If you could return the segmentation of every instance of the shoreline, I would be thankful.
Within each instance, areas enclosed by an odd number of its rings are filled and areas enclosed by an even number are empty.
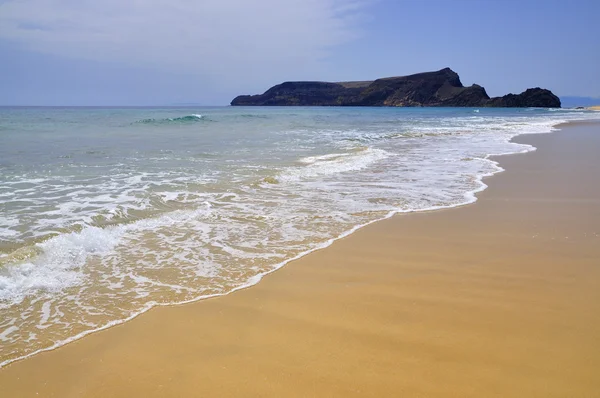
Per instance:
[[[59,363],[64,364],[64,360],[78,362],[74,359],[78,354],[76,353],[82,351],[78,348],[84,345],[88,347],[97,345],[100,340],[107,340],[106,334],[118,335],[121,331],[128,330],[130,334],[135,330],[138,334],[140,331],[140,325],[144,320],[144,324],[150,322],[149,318],[157,319],[162,317],[167,318],[175,317],[175,312],[181,315],[178,319],[182,320],[181,314],[193,311],[192,307],[199,309],[206,306],[219,307],[221,311],[226,310],[233,304],[233,307],[241,305],[239,296],[242,295],[253,297],[259,296],[265,292],[273,291],[282,293],[280,287],[276,286],[277,281],[281,282],[282,280],[289,279],[289,275],[296,274],[302,270],[300,270],[300,264],[290,267],[284,267],[279,273],[273,273],[260,284],[254,285],[254,289],[239,288],[235,294],[227,294],[217,300],[201,300],[195,303],[177,306],[170,305],[168,309],[159,307],[154,311],[147,312],[143,313],[144,316],[132,321],[112,327],[99,333],[93,332],[94,336],[90,336],[85,339],[81,339],[59,348],[51,351],[47,351],[17,362],[14,362],[8,366],[0,369],[0,380],[16,381],[9,376],[6,376],[9,372],[19,374],[19,368],[28,368],[30,364],[34,368],[41,363],[47,363],[53,359],[46,359],[52,356],[64,358],[59,360]],[[339,246],[345,246],[344,250],[348,250],[348,244],[341,242],[347,242],[351,240],[357,243],[366,240],[373,240],[371,237],[377,230],[381,233],[387,229],[395,229],[394,225],[398,224],[406,218],[414,219],[419,218],[424,221],[425,219],[434,220],[442,215],[446,218],[456,218],[448,214],[460,211],[465,213],[484,200],[493,203],[503,201],[493,196],[499,193],[490,194],[489,189],[483,190],[487,181],[487,177],[482,177],[482,190],[477,192],[478,201],[470,206],[461,205],[441,212],[436,210],[422,211],[402,214],[376,222],[371,223],[368,227],[360,228],[356,232],[347,234],[345,238],[336,240],[333,245],[326,248],[326,250],[318,250],[304,256],[300,259],[295,261],[306,263],[313,263],[318,260],[312,260],[316,257],[321,258],[336,258],[336,256],[331,254],[332,250],[336,252],[337,257],[341,257]],[[587,123],[587,126],[579,126],[576,124],[564,126],[562,131],[547,134],[519,135],[516,140],[520,142],[525,141],[531,141],[539,143],[544,141],[544,137],[563,133],[566,130],[581,128],[593,128],[598,129],[598,124],[593,124]],[[492,157],[491,161],[500,162],[500,166],[506,170],[505,163],[509,165],[516,163],[527,163],[527,161],[523,162],[519,162],[511,161],[509,158],[515,159],[515,156],[497,155]],[[407,266],[412,274],[417,275],[424,270],[418,270],[418,267]],[[323,273],[327,276],[327,270],[321,270],[321,274],[313,270],[312,272],[316,274],[315,278],[323,277]],[[389,258],[384,256],[380,259],[379,263],[391,262]],[[352,283],[359,284],[366,284],[359,277]],[[256,308],[251,305],[246,307],[250,311],[256,311]],[[145,355],[141,352],[137,352],[140,357],[141,362]],[[494,181],[489,186],[493,188],[496,184],[503,185]],[[81,356],[86,362],[90,361],[90,357]],[[444,231],[447,236],[451,236],[450,230]],[[13,389],[14,394],[20,394],[19,390]],[[362,286],[368,291],[372,292],[368,286]],[[120,340],[116,337],[112,337],[118,340],[110,340],[114,343]],[[312,308],[312,311],[318,312],[319,308]],[[310,310],[304,315],[309,318]],[[107,353],[101,350],[95,354]],[[587,199],[593,201],[598,198],[593,196],[592,199]],[[22,370],[20,374],[25,374],[26,370]],[[93,395],[92,391],[87,391],[86,393]],[[67,350],[74,354],[66,354]],[[15,383],[10,383],[13,387],[16,387]],[[440,268],[435,270],[440,273]],[[499,191],[495,187],[493,191]],[[311,260],[305,260],[310,256]],[[374,311],[378,308],[370,308]],[[492,176],[499,174],[495,172]],[[38,365],[31,363],[35,361]],[[501,173],[500,176],[504,175],[506,173]],[[226,299],[230,304],[225,303]],[[346,262],[350,258],[345,258]],[[371,337],[376,339],[376,335]],[[96,339],[96,343],[91,341]],[[93,337],[103,335],[102,337]],[[168,312],[174,313],[169,315]],[[221,332],[225,331],[221,328]],[[361,319],[357,318],[358,322]],[[162,325],[162,322],[157,323]],[[60,352],[60,355],[55,354]],[[270,285],[265,287],[266,284]],[[135,326],[129,326],[135,324]]]
[[[85,337],[129,322],[155,308],[168,307],[191,304],[214,298],[224,297],[239,291],[247,289],[257,285],[264,278],[293,262],[313,253],[327,248],[336,242],[349,236],[361,229],[382,221],[404,214],[423,213],[454,209],[470,205],[477,202],[479,193],[485,191],[489,186],[483,181],[505,171],[500,165],[498,160],[493,159],[505,156],[523,154],[536,151],[536,147],[528,143],[529,147],[520,151],[495,154],[487,154],[481,159],[492,163],[495,169],[493,172],[477,175],[477,180],[479,187],[464,194],[464,202],[452,205],[446,205],[416,210],[407,210],[391,211],[385,216],[356,226],[336,237],[330,239],[314,248],[300,253],[295,256],[276,265],[274,269],[251,277],[249,281],[227,292],[201,296],[188,300],[169,303],[150,303],[140,311],[124,319],[114,320],[98,328],[85,331],[60,341],[49,347],[40,349],[20,357],[0,362],[0,371],[7,366],[33,357],[41,353],[53,351]],[[560,130],[561,126],[577,125],[581,123],[586,124],[600,124],[600,121],[589,121],[583,120],[555,124],[550,131],[543,133],[528,133],[518,134],[510,138],[507,142],[515,142],[514,139],[521,136],[547,134],[551,134]]]

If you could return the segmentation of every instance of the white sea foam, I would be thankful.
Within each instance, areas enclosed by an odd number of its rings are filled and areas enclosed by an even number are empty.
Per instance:
[[[0,333],[0,341],[9,341],[9,335],[12,333],[17,331],[18,329],[19,328],[13,325],[7,328]]]
[[[102,229],[95,227],[88,227],[78,233],[72,233],[59,235],[37,245],[41,250],[41,254],[33,260],[8,266],[4,269],[4,273],[0,275],[0,309],[22,302],[26,296],[34,294],[39,291],[48,292],[57,292],[80,283],[82,276],[80,269],[90,255],[102,255],[110,252],[118,242],[124,231],[124,227]]]
[[[308,166],[290,168],[280,173],[277,180],[289,182],[341,173],[360,170],[363,169],[376,162],[393,155],[383,149],[365,148],[365,149],[350,153],[330,154],[302,158],[300,161]]]
[[[47,301],[43,303],[43,304],[40,311],[41,313],[40,320],[37,326],[38,329],[44,329],[48,327],[47,323],[50,318],[51,312],[51,301]]]

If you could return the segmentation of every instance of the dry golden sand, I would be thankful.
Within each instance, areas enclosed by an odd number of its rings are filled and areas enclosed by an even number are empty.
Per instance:
[[[600,105],[596,105],[598,106],[591,106],[587,108],[587,109],[600,111]]]
[[[257,286],[223,297],[183,306],[155,309],[132,321],[85,338],[54,351],[35,356],[0,370],[0,397],[346,397],[600,397],[600,183],[600,127],[583,123],[551,135],[519,137],[518,141],[536,144],[538,152],[498,158],[507,171],[487,180],[491,187],[479,195],[478,203],[456,209],[399,216],[365,228],[270,275]]]

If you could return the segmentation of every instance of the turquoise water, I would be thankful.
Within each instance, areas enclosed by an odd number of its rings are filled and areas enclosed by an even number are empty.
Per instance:
[[[530,151],[532,147],[508,142],[512,137],[525,133],[549,133],[558,122],[598,118],[598,112],[537,109],[358,108],[213,108],[0,108],[0,364],[57,346],[93,331],[127,320],[154,306],[185,302],[227,293],[252,284],[290,260],[327,245],[359,227],[397,213],[457,206],[475,201],[474,193],[484,188],[481,178],[501,170],[487,155]]]

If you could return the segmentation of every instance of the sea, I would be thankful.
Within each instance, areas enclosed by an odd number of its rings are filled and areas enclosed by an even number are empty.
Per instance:
[[[259,283],[262,277],[371,223],[399,214],[468,205],[476,200],[476,193],[487,187],[481,179],[503,170],[489,156],[533,151],[534,147],[510,142],[517,135],[550,133],[563,122],[600,118],[600,113],[594,111],[545,109],[277,107],[52,108],[0,107],[0,367],[45,350],[53,349],[88,334],[127,321],[156,306],[185,303],[226,294]]]

